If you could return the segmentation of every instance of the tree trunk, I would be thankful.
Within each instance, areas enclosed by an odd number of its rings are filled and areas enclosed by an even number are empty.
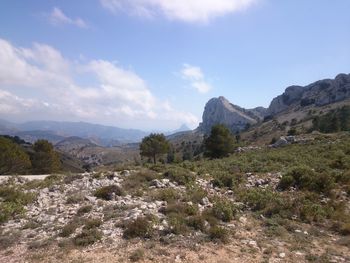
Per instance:
[[[153,157],[154,163],[155,165],[156,163],[156,155],[155,153]]]

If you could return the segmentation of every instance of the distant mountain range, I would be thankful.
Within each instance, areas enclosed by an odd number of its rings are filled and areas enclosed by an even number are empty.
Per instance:
[[[150,133],[141,130],[133,129],[125,129],[111,126],[107,126],[82,122],[69,122],[47,121],[32,121],[21,123],[13,123],[6,120],[0,120],[0,134],[4,134],[17,136],[29,142],[33,142],[39,139],[45,139],[55,144],[69,137],[79,137],[84,139],[88,139],[93,143],[97,145],[110,147],[114,146],[118,146],[129,143],[141,142],[142,138],[148,135]],[[171,134],[181,131],[190,130],[186,125],[182,125],[180,128],[172,132],[168,132],[165,134]]]

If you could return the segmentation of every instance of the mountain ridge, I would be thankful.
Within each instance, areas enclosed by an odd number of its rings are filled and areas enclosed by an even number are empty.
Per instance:
[[[224,97],[212,98],[206,103],[202,118],[203,120],[196,129],[200,132],[209,133],[213,125],[218,124],[224,124],[233,132],[238,132],[243,130],[250,126],[258,123],[267,118],[272,118],[278,115],[294,109],[294,111],[299,111],[307,107],[319,107],[347,100],[350,96],[350,74],[346,74],[340,73],[333,79],[325,79],[314,82],[306,86],[299,86],[295,85],[287,87],[283,93],[277,97],[273,98],[268,108],[258,107],[251,109],[245,109],[230,102]]]

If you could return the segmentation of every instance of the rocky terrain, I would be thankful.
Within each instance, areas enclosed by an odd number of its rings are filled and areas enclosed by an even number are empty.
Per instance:
[[[223,160],[210,160],[188,163],[178,166],[156,165],[148,168],[136,167],[132,170],[112,170],[80,174],[52,175],[34,180],[21,177],[7,177],[0,181],[0,193],[1,211],[14,211],[5,219],[0,217],[0,262],[7,262],[176,262],[350,262],[348,217],[350,198],[345,187],[350,182],[347,163],[335,164],[336,156],[333,151],[343,152],[347,156],[348,137],[310,137],[283,138],[270,147],[241,147],[235,155]],[[343,176],[330,184],[332,188],[317,188],[313,185],[307,186],[311,194],[299,187],[283,188],[289,169],[306,162],[316,168],[321,159],[307,160],[306,156],[314,157],[312,151],[324,153],[318,157],[335,156],[329,159],[330,174],[337,170]],[[322,151],[323,147],[328,147],[328,153]],[[312,170],[303,172],[305,177]],[[322,164],[329,165],[325,158]],[[343,211],[340,203],[346,204]],[[264,159],[265,165],[258,165]],[[333,212],[328,215],[330,206]]]

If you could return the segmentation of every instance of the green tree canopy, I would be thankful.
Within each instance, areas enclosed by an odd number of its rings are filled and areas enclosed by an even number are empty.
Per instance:
[[[157,156],[159,155],[168,153],[168,152],[170,148],[170,143],[168,142],[163,134],[157,134],[153,133],[148,136],[144,138],[143,139],[140,145],[140,152],[141,156],[143,156],[148,157],[153,159],[154,163],[156,163]]]
[[[234,151],[235,144],[235,140],[229,129],[224,125],[220,124],[219,124],[212,127],[210,136],[209,137],[205,139],[204,143],[205,149],[205,155],[212,158],[220,158],[224,157],[228,155]]]
[[[57,172],[60,170],[61,166],[59,157],[57,153],[55,152],[52,144],[46,140],[39,140],[35,142],[33,146],[34,152],[31,157],[32,164],[33,168],[33,172],[37,174],[47,174]]]
[[[26,174],[31,168],[31,163],[29,157],[26,153],[20,146],[12,142],[9,138],[0,137],[0,174]]]

